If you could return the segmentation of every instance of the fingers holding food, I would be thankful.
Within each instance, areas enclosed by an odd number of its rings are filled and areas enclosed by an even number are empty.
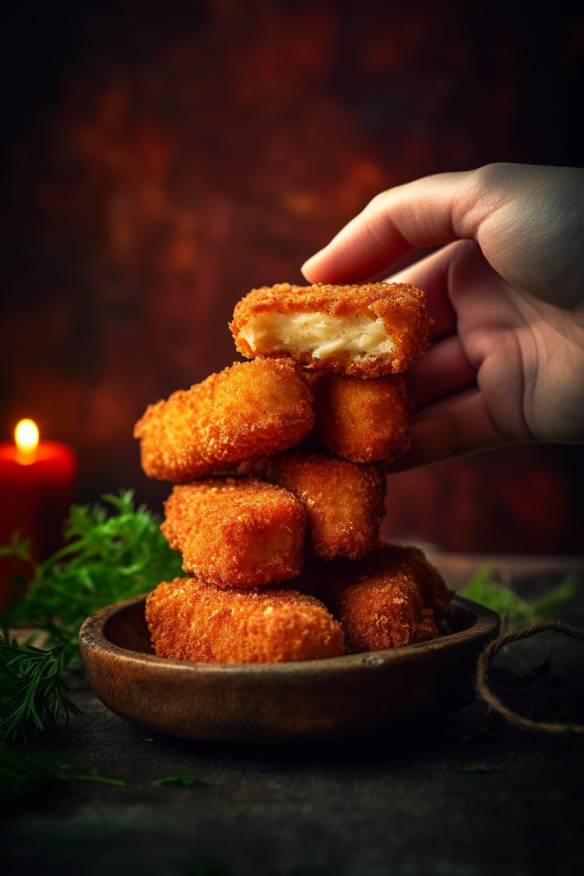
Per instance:
[[[288,589],[252,591],[221,590],[196,578],[180,578],[170,582],[163,582],[147,597],[146,617],[156,654],[161,657],[205,663],[275,663],[310,660],[338,656],[344,652],[344,637],[341,625],[335,621],[322,603],[312,597]]]
[[[277,486],[255,480],[239,480],[229,478],[200,481],[192,484],[175,486],[165,505],[165,519],[161,528],[171,547],[182,553],[184,570],[220,587],[258,587],[295,578],[302,570],[305,529],[305,511],[301,504],[290,492]]]

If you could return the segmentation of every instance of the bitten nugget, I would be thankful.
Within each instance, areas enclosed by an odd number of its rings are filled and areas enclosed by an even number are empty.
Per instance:
[[[380,524],[384,513],[385,479],[374,467],[361,468],[351,463],[316,453],[288,452],[250,464],[258,475],[284,487],[297,497],[306,510],[309,546],[318,557],[329,560],[340,556],[355,559],[362,557],[378,545]]]
[[[424,292],[413,286],[405,284],[324,285],[298,286],[283,283],[275,286],[254,289],[237,304],[230,327],[238,350],[247,358],[259,356],[288,356],[307,367],[340,373],[370,377],[405,372],[413,360],[428,349],[432,320],[427,309]]]
[[[161,528],[171,547],[182,553],[184,570],[220,587],[256,587],[296,577],[302,569],[305,528],[305,512],[300,502],[288,490],[255,480],[215,479],[175,487],[165,505],[165,520]]]
[[[288,360],[257,359],[253,362],[235,364],[188,389],[175,392],[168,399],[150,406],[135,426],[134,437],[140,439],[142,467],[147,475],[159,479],[181,482],[204,476],[230,465],[254,456],[276,452],[296,444],[310,431],[314,422],[311,393],[301,376],[300,369]]]
[[[179,579],[169,582],[162,582],[148,597],[146,603],[146,617],[155,651],[161,657],[205,663],[276,663],[334,657],[343,654],[343,629],[318,599],[287,589],[244,592],[220,590],[197,579]]]
[[[313,384],[316,417],[315,434],[327,451],[356,463],[390,462],[409,448],[410,438],[408,405],[404,378],[400,376],[386,377],[366,380],[356,377],[327,374]]]
[[[303,575],[297,586],[320,598],[342,624],[345,631],[347,651],[356,652],[387,649],[433,638],[439,634],[437,619],[448,616],[452,594],[437,571],[418,549],[385,544],[358,563],[337,561],[333,564],[312,565]]]

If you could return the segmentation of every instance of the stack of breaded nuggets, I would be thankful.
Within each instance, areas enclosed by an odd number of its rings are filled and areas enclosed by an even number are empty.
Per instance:
[[[149,407],[135,427],[145,474],[175,483],[166,505],[162,530],[172,548],[180,552],[189,577],[161,583],[148,597],[146,615],[156,654],[180,660],[226,663],[260,663],[315,659],[403,645],[438,636],[438,621],[448,616],[451,593],[419,549],[381,544],[379,534],[385,499],[385,466],[409,447],[408,405],[403,375],[413,360],[428,348],[431,321],[422,291],[409,285],[311,286],[281,285],[253,290],[237,304],[230,327],[239,353],[252,361],[239,363]]]

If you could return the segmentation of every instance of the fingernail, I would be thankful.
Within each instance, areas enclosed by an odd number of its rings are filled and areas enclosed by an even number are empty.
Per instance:
[[[313,267],[315,266],[324,250],[324,248],[319,251],[306,260],[301,267],[301,272],[306,279],[310,279],[310,274]]]

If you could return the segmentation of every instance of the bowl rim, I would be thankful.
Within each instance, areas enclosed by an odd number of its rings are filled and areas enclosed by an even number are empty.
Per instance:
[[[330,672],[373,669],[410,660],[421,654],[433,653],[453,646],[466,644],[473,640],[494,638],[499,631],[501,619],[494,611],[456,594],[451,604],[475,615],[474,621],[464,629],[441,635],[433,639],[389,649],[303,661],[292,661],[283,663],[227,664],[182,661],[133,650],[115,644],[105,634],[106,625],[112,617],[124,610],[145,601],[146,593],[105,607],[94,613],[84,621],[78,634],[82,656],[96,651],[105,652],[119,660],[168,672],[179,672],[184,675],[235,676],[259,679],[269,673],[271,677],[285,677],[318,674]]]

